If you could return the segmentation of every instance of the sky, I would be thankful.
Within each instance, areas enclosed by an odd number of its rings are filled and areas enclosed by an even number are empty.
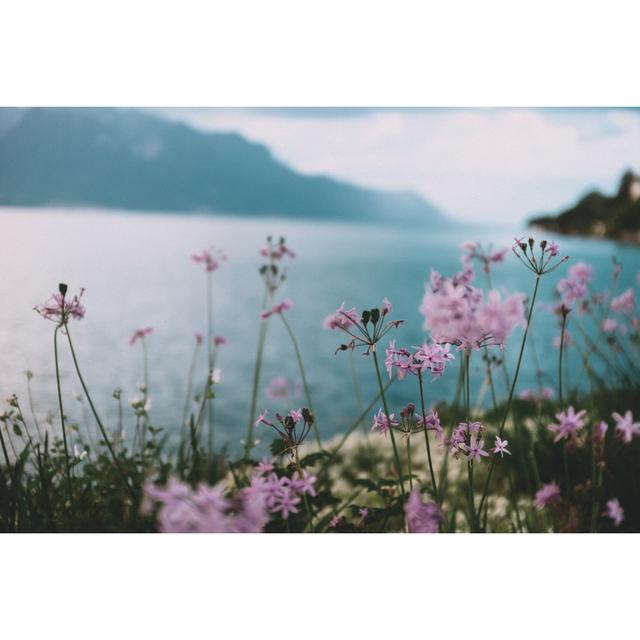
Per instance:
[[[519,221],[536,214],[557,212],[573,204],[580,196],[593,189],[614,192],[623,171],[629,168],[640,173],[640,109],[475,109],[275,108],[271,109],[187,108],[156,109],[164,117],[185,122],[205,131],[235,131],[254,141],[266,144],[277,158],[304,174],[326,174],[367,186],[415,191],[453,217],[466,221],[483,222]]]

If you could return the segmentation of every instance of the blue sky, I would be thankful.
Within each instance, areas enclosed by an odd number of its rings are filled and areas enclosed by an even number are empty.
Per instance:
[[[472,221],[513,222],[541,212],[553,212],[570,205],[581,195],[594,188],[610,192],[615,190],[621,174],[628,167],[640,173],[640,109],[435,109],[353,108],[194,109],[174,108],[160,110],[165,116],[187,122],[198,128],[213,131],[235,131],[269,146],[275,156],[303,173],[332,175],[368,186],[416,191],[456,218]]]

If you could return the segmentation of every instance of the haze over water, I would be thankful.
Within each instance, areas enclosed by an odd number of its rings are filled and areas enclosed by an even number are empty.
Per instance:
[[[272,219],[81,210],[0,208],[2,320],[0,324],[0,391],[4,399],[14,392],[26,400],[25,369],[32,369],[35,411],[40,418],[51,410],[57,420],[53,355],[53,323],[44,320],[32,310],[55,291],[59,282],[66,282],[72,295],[85,286],[86,318],[70,325],[82,370],[97,406],[111,427],[115,426],[117,403],[112,397],[114,388],[123,388],[127,433],[132,434],[136,420],[128,404],[142,378],[142,349],[129,346],[129,338],[138,327],[153,326],[154,332],[148,339],[152,422],[178,434],[196,331],[206,333],[205,278],[202,268],[190,261],[190,255],[212,245],[226,249],[230,259],[214,274],[214,330],[229,340],[220,350],[217,365],[223,372],[214,403],[218,442],[228,442],[234,450],[244,436],[247,423],[263,287],[258,271],[261,261],[258,253],[267,235],[284,236],[297,256],[275,301],[288,297],[296,304],[287,316],[299,340],[321,432],[326,437],[344,431],[357,415],[348,353],[333,353],[344,337],[321,328],[323,318],[343,302],[360,310],[380,305],[385,295],[394,305],[392,318],[406,320],[405,325],[388,336],[404,346],[418,345],[424,337],[419,307],[431,266],[447,276],[460,269],[460,246],[466,239],[490,243],[497,249],[511,246],[515,234],[528,232],[515,227],[478,231],[414,229]],[[562,253],[594,265],[596,288],[602,290],[609,284],[613,255],[624,265],[617,293],[634,284],[640,261],[639,249],[601,240],[558,238]],[[264,388],[276,375],[299,381],[293,349],[281,321],[276,316],[270,320],[258,408],[282,412],[305,404],[302,396],[275,402],[266,397]],[[554,373],[558,354],[551,344],[558,331],[554,318],[540,306],[535,314],[533,338],[542,369]],[[494,266],[493,287],[530,293],[532,275],[509,253],[504,264]],[[81,423],[87,406],[75,399],[81,390],[66,348],[62,348],[63,388],[66,412]],[[358,352],[353,356],[365,405],[376,394],[372,362]],[[451,397],[457,381],[457,361],[441,379],[427,387],[428,398],[434,401]],[[414,379],[395,384],[391,396],[392,412],[417,396]],[[553,288],[567,267],[543,278],[539,301],[551,304]],[[531,357],[527,357],[518,390],[534,387],[537,380]],[[513,371],[521,329],[517,329],[505,354]],[[475,363],[474,397],[482,384],[482,364],[478,356]],[[206,374],[204,353],[201,349],[196,384],[202,385]],[[485,287],[483,274],[478,272],[476,286]],[[571,354],[566,367],[579,366]]]

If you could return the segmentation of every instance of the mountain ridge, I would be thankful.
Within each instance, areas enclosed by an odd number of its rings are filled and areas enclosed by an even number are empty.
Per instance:
[[[133,110],[92,108],[35,108],[20,111],[0,109],[0,204],[16,206],[87,206],[154,211],[207,212],[228,214],[359,220],[369,222],[389,220],[438,224],[452,224],[435,206],[416,194],[406,191],[387,191],[363,187],[324,175],[305,175],[297,172],[276,158],[266,146],[249,140],[236,133],[202,132],[187,125]]]

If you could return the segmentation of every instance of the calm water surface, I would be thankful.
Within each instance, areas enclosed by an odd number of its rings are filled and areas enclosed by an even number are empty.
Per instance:
[[[416,346],[423,337],[418,309],[431,266],[448,275],[459,269],[460,243],[471,238],[506,248],[520,229],[508,227],[477,233],[354,226],[345,224],[184,215],[147,214],[82,210],[0,208],[1,253],[0,308],[0,391],[5,398],[14,392],[26,399],[25,369],[34,371],[33,389],[37,415],[56,411],[53,359],[53,323],[42,320],[32,309],[56,290],[58,281],[68,282],[71,293],[85,286],[86,318],[71,327],[83,372],[98,407],[113,426],[117,407],[111,392],[120,386],[127,401],[138,393],[136,386],[142,379],[142,351],[127,342],[135,329],[150,325],[156,332],[148,339],[153,422],[177,434],[180,425],[195,331],[206,332],[205,275],[188,257],[211,244],[225,248],[230,260],[214,275],[215,333],[228,337],[228,345],[221,347],[218,365],[223,371],[215,404],[219,438],[236,448],[246,429],[262,294],[258,251],[267,235],[284,235],[299,257],[290,266],[289,277],[278,297],[290,297],[296,305],[288,316],[300,342],[322,435],[329,436],[344,430],[357,414],[348,353],[333,354],[342,337],[321,328],[322,319],[343,301],[360,309],[379,304],[385,295],[394,303],[394,317],[407,321],[395,334],[399,344]],[[596,270],[596,286],[603,288],[609,283],[612,255],[625,265],[618,291],[634,284],[640,261],[639,250],[607,241],[560,238],[562,251],[592,264]],[[274,403],[265,396],[264,387],[276,375],[299,380],[294,354],[282,323],[276,318],[270,323],[258,407],[284,411],[304,403],[301,397]],[[551,344],[558,331],[553,319],[540,308],[534,323],[534,343],[541,365],[553,375],[558,357]],[[511,256],[492,273],[494,287],[530,292],[532,275]],[[66,349],[62,349],[64,394],[69,414],[80,422],[88,410],[77,398],[81,388],[71,369]],[[355,364],[365,403],[376,393],[371,360],[356,354]],[[449,396],[455,388],[457,367],[427,389],[432,401]],[[394,410],[415,397],[415,380],[397,384],[391,396]],[[551,302],[553,286],[566,270],[566,266],[541,281],[540,301]],[[535,371],[532,358],[527,357],[519,388],[535,386]],[[513,371],[517,343],[522,333],[518,328],[506,353]],[[482,384],[481,364],[477,362],[475,388],[477,392]],[[568,375],[579,375],[579,363],[569,360]],[[198,363],[198,381],[206,374],[204,356]],[[128,432],[133,432],[133,416],[127,416]]]

